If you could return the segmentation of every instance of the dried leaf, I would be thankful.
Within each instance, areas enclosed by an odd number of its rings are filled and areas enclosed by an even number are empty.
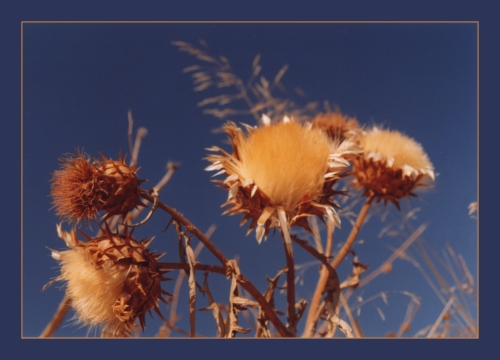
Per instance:
[[[204,276],[204,293],[206,294],[210,305],[207,307],[199,310],[212,310],[213,315],[216,322],[218,333],[218,337],[224,338],[226,334],[226,330],[223,317],[216,302],[215,302],[211,293],[208,286],[208,271]]]
[[[348,279],[347,279],[340,284],[340,289],[342,290],[349,287],[356,288],[359,284],[361,279],[360,278],[360,274],[361,274],[367,270],[368,266],[369,265],[365,265],[359,262],[357,256],[353,250],[349,251],[354,255],[353,266],[353,273],[349,275]]]
[[[190,268],[188,280],[189,290],[189,298],[188,305],[189,303],[190,321],[190,336],[195,338],[196,313],[196,308],[195,310],[196,302],[196,290],[195,271],[194,267],[196,263],[195,256],[192,248],[190,244],[190,237],[184,236],[185,240],[187,260]]]
[[[257,324],[256,337],[261,338],[268,338],[272,336],[267,326],[268,322],[268,318],[266,316],[264,311],[259,307],[259,312],[257,320]],[[286,273],[286,268],[279,271],[277,275],[272,279],[266,278],[270,283],[265,293],[264,292],[264,297],[270,306],[274,308],[274,291],[278,286],[278,280],[282,274]],[[281,315],[285,313],[278,311],[275,310],[276,313]]]
[[[233,270],[234,270],[231,283],[229,305],[228,318],[226,324],[228,330],[225,337],[232,338],[238,333],[247,333],[252,330],[243,328],[238,325],[238,313],[246,308],[241,304],[243,298],[240,297],[239,294],[236,277],[239,273],[239,268],[235,260],[230,260]]]
[[[325,336],[329,337],[333,337],[337,326],[339,326],[342,321],[338,316],[339,310],[339,301],[341,290],[338,277],[336,271],[332,272],[329,272],[329,277],[326,284],[325,289],[326,294],[324,299],[325,303],[325,309],[327,310],[328,316],[327,315],[328,328],[327,332]],[[352,336],[352,329],[351,334]]]

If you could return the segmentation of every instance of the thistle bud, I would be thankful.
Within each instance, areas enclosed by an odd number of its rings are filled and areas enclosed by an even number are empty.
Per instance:
[[[88,156],[82,152],[77,152],[76,155],[71,155],[61,160],[61,170],[55,171],[51,180],[51,193],[56,214],[64,220],[74,223],[81,221],[89,221],[97,217],[98,211],[104,211],[103,219],[116,215],[125,216],[129,211],[139,206],[144,206],[140,199],[140,195],[143,191],[139,186],[144,181],[137,178],[137,169],[135,165],[130,167],[125,164],[124,160],[120,155],[118,161],[109,160],[101,155],[102,162],[96,159],[92,162]]]

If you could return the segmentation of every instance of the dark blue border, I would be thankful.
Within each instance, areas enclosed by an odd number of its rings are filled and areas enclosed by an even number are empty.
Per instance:
[[[478,8],[476,3],[428,2],[430,6],[421,1],[401,8],[401,2],[386,4],[361,1],[346,10],[345,5],[309,2],[295,5],[293,11],[286,5],[272,8],[269,2],[260,4],[254,1],[237,9],[234,2],[219,6],[211,2],[189,5],[180,10],[178,2],[158,2],[139,5],[125,2],[110,4],[90,1],[78,3],[21,1],[12,6],[16,8],[2,13],[1,28],[3,53],[2,82],[4,100],[1,149],[2,159],[2,184],[4,207],[8,215],[3,223],[5,232],[2,241],[2,290],[3,330],[2,343],[10,349],[5,349],[5,354],[16,350],[16,357],[45,354],[53,358],[81,358],[89,356],[96,358],[125,355],[129,358],[136,356],[182,356],[190,358],[218,356],[273,357],[277,355],[301,359],[325,355],[371,358],[375,353],[385,358],[417,357],[434,358],[444,354],[448,357],[472,357],[486,350],[497,332],[497,307],[492,302],[496,297],[492,290],[498,282],[496,264],[498,251],[498,242],[492,232],[493,218],[497,213],[498,194],[492,186],[496,178],[497,159],[498,148],[493,147],[498,140],[496,107],[498,103],[498,28],[493,9]],[[481,239],[480,252],[480,314],[480,340],[363,340],[341,341],[291,340],[237,340],[233,341],[215,340],[122,340],[112,341],[90,340],[41,340],[21,339],[20,320],[20,277],[16,276],[20,257],[19,237],[20,229],[20,152],[14,151],[20,148],[20,29],[22,20],[420,20],[463,20],[480,21],[480,211],[481,215],[480,230]],[[463,169],[470,172],[476,169]]]

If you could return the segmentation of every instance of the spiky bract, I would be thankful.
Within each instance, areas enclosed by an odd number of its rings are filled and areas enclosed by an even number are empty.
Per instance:
[[[120,154],[118,160],[107,159],[101,155],[102,161],[97,160],[91,161],[88,155],[78,151],[77,153],[61,159],[61,170],[55,171],[51,181],[51,193],[56,210],[56,214],[64,220],[74,223],[90,220],[96,218],[99,211],[104,211],[103,219],[106,219],[114,215],[123,215],[138,206],[144,206],[140,199],[140,194],[144,191],[139,187],[143,180],[138,180],[136,164],[128,167]]]

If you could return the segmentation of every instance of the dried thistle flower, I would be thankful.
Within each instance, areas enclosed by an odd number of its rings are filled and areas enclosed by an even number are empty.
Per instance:
[[[414,191],[418,188],[424,186],[430,186],[430,181],[435,179],[434,168],[427,155],[419,143],[397,131],[384,130],[374,127],[361,137],[360,143],[364,151],[363,156],[353,157],[353,186],[364,190],[364,196],[368,197],[373,196],[377,201],[392,202],[399,210],[399,200],[404,197],[411,196],[416,197]]]
[[[330,111],[316,115],[312,121],[312,127],[315,128],[322,129],[333,140],[341,142],[358,134],[360,130],[359,124],[356,119],[343,114],[339,110]]]
[[[77,153],[61,159],[61,170],[55,171],[51,180],[51,193],[56,210],[56,214],[65,220],[71,222],[88,221],[97,217],[99,211],[104,210],[103,219],[109,218],[114,215],[123,215],[138,206],[144,206],[140,199],[140,195],[143,191],[139,186],[145,180],[139,180],[136,175],[137,171],[136,165],[128,167],[120,153],[119,160],[107,159],[101,155],[102,161],[96,159],[92,162],[87,154],[79,151]]]
[[[265,114],[262,119],[264,126],[252,127],[246,125],[247,135],[232,122],[228,122],[223,128],[229,135],[233,150],[232,155],[217,147],[213,147],[207,150],[220,152],[220,155],[211,155],[206,159],[212,163],[206,170],[220,170],[216,175],[223,173],[227,176],[225,180],[216,180],[222,188],[228,190],[228,201],[222,206],[231,206],[224,213],[235,214],[240,213],[244,214],[242,225],[251,218],[251,223],[247,235],[256,227],[256,237],[259,243],[263,236],[267,237],[271,227],[281,227],[286,242],[290,241],[288,230],[293,224],[312,232],[307,221],[308,216],[315,215],[321,218],[327,216],[339,227],[340,220],[334,208],[333,195],[342,193],[332,188],[336,180],[345,175],[343,171],[349,164],[344,155],[354,152],[354,144],[346,140],[340,145],[331,141],[321,130],[312,128],[310,124],[304,125],[285,117],[282,122],[273,123]]]
[[[158,305],[158,300],[166,302],[161,295],[169,293],[161,289],[161,281],[168,280],[161,275],[166,272],[159,267],[157,260],[164,254],[155,254],[146,248],[154,238],[143,240],[139,242],[133,239],[126,229],[124,234],[113,233],[107,228],[102,230],[104,235],[97,238],[92,238],[82,233],[88,240],[83,242],[77,238],[75,228],[70,232],[64,232],[59,224],[57,228],[59,237],[63,239],[70,249],[60,252],[53,250],[51,255],[62,264],[61,275],[54,280],[66,281],[66,290],[76,311],[79,322],[92,327],[101,327],[105,336],[120,337],[129,336],[134,327],[134,321],[138,318],[143,331],[145,324],[145,314],[152,308],[161,316]]]

